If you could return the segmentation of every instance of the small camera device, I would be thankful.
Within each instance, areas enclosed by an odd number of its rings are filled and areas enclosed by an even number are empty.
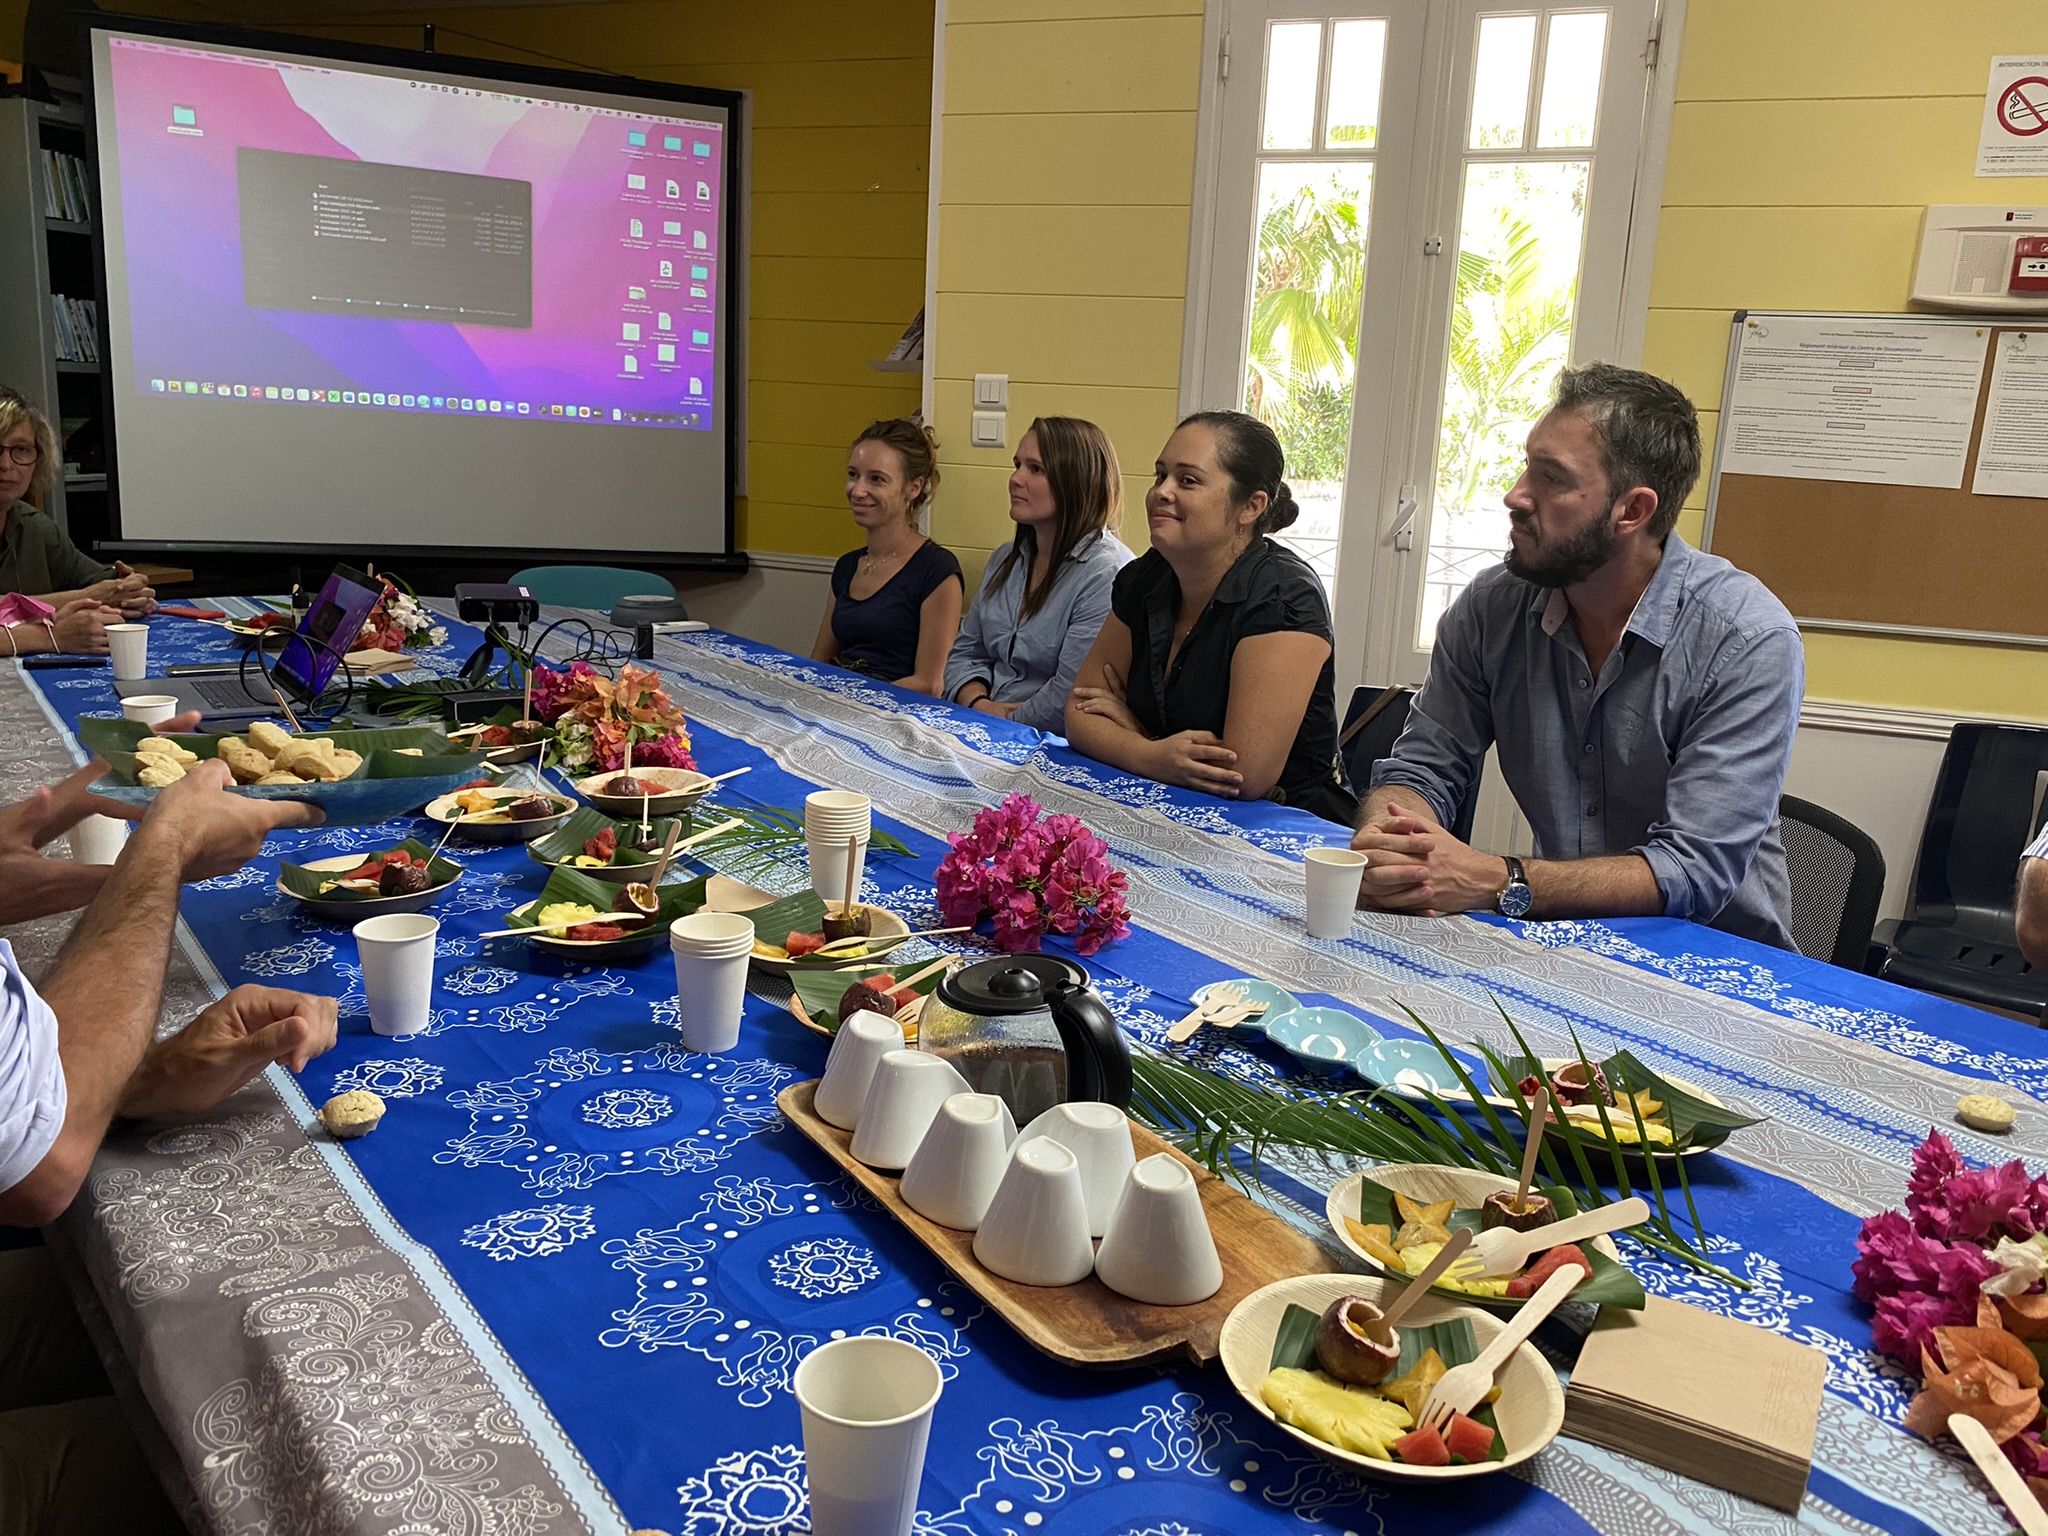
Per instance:
[[[526,587],[508,584],[457,584],[455,591],[459,617],[466,622],[502,625],[513,624],[531,624],[539,618],[539,604]]]

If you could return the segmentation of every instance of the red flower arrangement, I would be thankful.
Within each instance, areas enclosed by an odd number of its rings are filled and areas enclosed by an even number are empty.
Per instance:
[[[1042,816],[1042,806],[1026,795],[1009,795],[1000,806],[977,812],[970,832],[949,835],[949,851],[938,867],[935,880],[939,909],[946,924],[976,925],[991,918],[994,940],[1006,952],[1037,951],[1047,931],[1074,937],[1077,951],[1085,957],[1129,934],[1128,877],[1108,864],[1106,844],[1072,815]]]
[[[2031,1178],[2020,1160],[1995,1168],[1969,1169],[1947,1137],[1935,1130],[1913,1155],[1904,1212],[1886,1211],[1863,1222],[1854,1267],[1854,1295],[1874,1307],[1873,1346],[1919,1373],[1922,1384],[1907,1411],[1905,1427],[1930,1440],[1944,1434],[1951,1413],[1965,1413],[1982,1423],[2038,1494],[2048,1495],[2048,1453],[2042,1443],[2042,1372],[2028,1341],[2048,1337],[2048,1178]]]

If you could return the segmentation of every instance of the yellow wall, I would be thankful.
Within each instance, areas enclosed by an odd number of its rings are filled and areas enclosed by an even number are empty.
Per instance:
[[[1991,56],[2039,51],[2045,35],[2038,0],[1688,0],[1643,365],[1678,382],[1700,405],[1711,448],[1732,312],[1737,307],[1892,312],[1905,311],[1921,212],[1926,203],[2048,203],[2048,179],[1976,178],[1974,158]],[[1894,707],[2048,717],[2048,651],[1808,632],[1808,695]],[[1697,539],[1704,507],[1704,485],[1689,503],[1680,532]]]
[[[973,583],[989,551],[1010,537],[1005,479],[1014,442],[1037,414],[1069,414],[1094,420],[1111,436],[1126,474],[1125,541],[1144,546],[1142,499],[1152,462],[1176,419],[1201,53],[1202,0],[949,0],[945,30],[935,321],[931,342],[943,482],[933,517],[933,533],[958,551]],[[968,447],[972,376],[978,372],[1010,375],[1009,445],[1000,450]]]
[[[441,52],[754,91],[748,490],[738,521],[742,548],[834,555],[857,541],[842,497],[845,447],[870,419],[915,412],[921,392],[917,376],[872,372],[924,301],[934,3],[927,0],[616,0],[610,3],[422,11],[375,18],[289,7],[293,31],[388,46],[418,47],[421,21],[437,22]],[[218,21],[218,8],[170,0],[113,8]],[[0,46],[19,38],[16,0],[0,1]]]

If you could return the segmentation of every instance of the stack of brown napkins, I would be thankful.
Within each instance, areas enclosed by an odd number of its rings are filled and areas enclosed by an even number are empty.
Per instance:
[[[1798,1509],[1808,1477],[1827,1367],[1824,1354],[1744,1322],[1719,1316],[1692,1306],[1651,1296],[1641,1312],[1604,1307],[1586,1341],[1567,1388],[1564,1433],[1791,1512]]]

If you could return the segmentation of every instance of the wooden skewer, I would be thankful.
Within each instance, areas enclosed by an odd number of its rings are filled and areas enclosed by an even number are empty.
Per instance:
[[[696,844],[745,825],[741,818],[731,818],[712,827],[706,829],[678,842],[670,852],[675,853],[680,852]]]
[[[1949,1431],[1969,1454],[2027,1536],[2048,1536],[2048,1514],[1982,1424],[1967,1414],[1958,1413],[1950,1416],[1947,1422]]]
[[[1531,1185],[1543,1135],[1544,1115],[1540,1111],[1529,1114],[1525,1150],[1520,1171],[1520,1178],[1512,1210],[1519,1212],[1523,1209]]]
[[[1417,1302],[1427,1295],[1430,1289],[1463,1255],[1475,1237],[1471,1230],[1462,1228],[1455,1232],[1431,1261],[1404,1289],[1400,1295],[1384,1309],[1380,1325],[1390,1329]]]
[[[681,825],[680,820],[672,820],[662,855],[657,865],[650,885],[658,887],[666,874],[680,835]]]
[[[911,986],[952,965],[958,957],[951,955],[946,955],[913,973],[897,983],[895,990]]]
[[[532,673],[533,669],[531,659],[522,666],[523,682],[523,692],[521,721],[525,722],[531,720]]]
[[[707,787],[718,784],[737,777],[751,771],[751,765],[746,765],[708,778]]]

